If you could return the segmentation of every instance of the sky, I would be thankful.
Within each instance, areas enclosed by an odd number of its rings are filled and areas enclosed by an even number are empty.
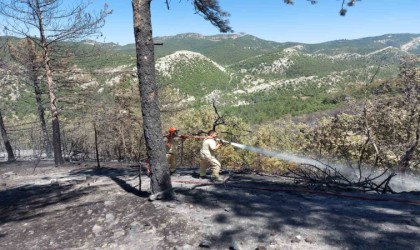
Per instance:
[[[317,5],[313,5],[306,0],[295,0],[295,5],[286,5],[283,0],[219,0],[220,6],[231,15],[229,18],[231,26],[236,33],[243,32],[267,40],[281,42],[317,43],[341,39],[354,39],[393,33],[413,33],[420,34],[420,0],[359,0],[354,7],[346,7],[348,11],[346,16],[339,16],[342,0],[319,0]],[[152,0],[152,20],[153,36],[169,36],[184,33],[198,33],[204,35],[212,35],[219,34],[219,30],[195,12],[190,0],[172,0],[168,11],[164,0]],[[114,13],[108,17],[105,25],[102,30],[104,41],[117,43],[121,45],[134,43],[133,25],[131,1],[125,0],[94,0],[93,9],[101,8],[104,3],[108,3],[109,7]]]

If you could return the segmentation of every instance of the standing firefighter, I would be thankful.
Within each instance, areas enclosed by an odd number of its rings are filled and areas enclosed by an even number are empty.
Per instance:
[[[179,139],[184,140],[190,136],[184,135],[178,135],[178,131],[175,127],[171,127],[168,131],[168,134],[164,135],[164,139],[166,150],[166,157],[168,162],[170,173],[171,175],[175,173],[176,171],[177,156],[178,144]],[[152,174],[149,161],[147,158],[147,173],[145,173],[149,176]]]
[[[165,143],[166,147],[166,158],[167,158],[170,170],[170,174],[172,174],[176,171],[176,167],[177,157],[176,159],[177,154],[178,142],[179,138],[184,139],[183,137],[178,135],[178,131],[176,128],[172,127],[168,129],[168,134],[164,136]]]
[[[221,147],[222,143],[221,141],[217,142],[216,141],[217,136],[217,132],[211,129],[208,133],[208,137],[204,141],[202,147],[200,151],[200,178],[205,178],[207,167],[208,169],[209,166],[212,171],[211,180],[214,181],[220,181],[219,173],[221,168],[221,166],[220,162],[216,159],[215,155],[215,151]]]

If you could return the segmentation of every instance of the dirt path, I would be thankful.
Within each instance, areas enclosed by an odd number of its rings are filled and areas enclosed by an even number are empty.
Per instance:
[[[202,248],[221,249],[420,249],[420,202],[420,196],[415,194],[384,195],[348,194],[355,198],[298,191],[296,187],[279,178],[248,175],[232,175],[226,184],[210,185],[210,181],[193,179],[192,170],[182,169],[172,177],[176,190],[176,200],[148,202],[148,192],[138,193],[137,170],[114,163],[98,170],[88,165],[74,165],[57,168],[51,167],[50,162],[44,162],[33,171],[33,163],[18,162],[13,164],[0,163],[0,249],[198,249]],[[148,178],[143,176],[142,190],[148,191]]]

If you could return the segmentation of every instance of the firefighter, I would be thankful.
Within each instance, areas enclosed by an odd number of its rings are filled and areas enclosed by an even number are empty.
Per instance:
[[[176,167],[178,142],[180,138],[182,140],[186,139],[182,136],[178,136],[178,131],[175,127],[172,127],[168,129],[168,134],[164,136],[165,143],[166,149],[166,157],[168,161],[170,172],[171,175],[176,172]]]
[[[220,162],[216,159],[215,155],[215,151],[219,149],[222,145],[222,141],[221,140],[217,142],[216,141],[217,136],[217,132],[211,129],[208,133],[208,137],[203,142],[202,149],[201,147],[200,154],[200,178],[205,178],[207,168],[211,167],[210,168],[212,171],[211,180],[217,182],[221,181],[219,175],[219,171],[220,173],[221,166]]]

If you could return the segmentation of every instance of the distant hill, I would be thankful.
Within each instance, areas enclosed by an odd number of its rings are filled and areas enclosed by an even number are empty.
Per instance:
[[[179,50],[187,50],[200,53],[220,63],[224,63],[228,64],[237,62],[239,60],[275,50],[289,48],[298,45],[303,45],[303,52],[312,54],[317,53],[332,55],[337,55],[343,53],[349,53],[366,54],[389,47],[393,47],[412,54],[420,54],[420,41],[419,34],[388,34],[380,36],[370,37],[348,40],[338,40],[315,44],[293,43],[294,42],[281,43],[263,40],[251,35],[225,35],[205,36],[194,33],[187,33],[173,36],[155,37],[154,41],[158,43],[164,43],[164,46],[156,46],[156,56],[161,57],[175,52]],[[128,44],[130,45],[120,46],[120,50],[131,50],[134,52],[135,48],[134,44]],[[229,59],[230,54],[235,56]]]
[[[420,54],[420,34],[386,34],[386,35],[371,37],[349,40],[339,40],[309,45],[307,47],[307,53],[322,53],[329,54],[333,55],[343,53],[351,53],[366,54],[383,49],[390,47],[394,48],[413,54]]]
[[[163,43],[163,46],[155,46],[156,68],[158,84],[168,85],[195,102],[207,102],[216,101],[229,112],[245,114],[248,119],[258,121],[278,118],[285,114],[298,114],[330,108],[337,105],[358,86],[363,86],[370,73],[380,68],[377,80],[398,76],[399,59],[404,55],[420,54],[420,34],[393,34],[349,40],[338,40],[315,44],[293,43],[280,43],[261,39],[251,35],[240,34],[205,36],[194,33],[187,33],[173,36],[159,37],[154,38],[154,43]],[[77,64],[81,67],[113,72],[118,75],[118,70],[135,72],[136,57],[134,44],[121,46],[114,43],[101,44],[97,42],[86,40],[77,44],[82,52],[94,47],[100,48],[101,54],[93,61]],[[136,74],[132,74],[133,80]]]
[[[208,64],[212,61],[214,70],[204,69],[202,65],[191,62],[187,68],[183,63],[171,68],[171,72],[176,72],[176,77],[171,79],[165,78],[160,78],[162,82],[172,85],[188,95],[194,96],[196,100],[205,101],[215,100],[221,105],[225,105],[227,110],[236,114],[240,113],[247,119],[259,122],[280,117],[286,114],[296,115],[330,108],[338,105],[359,86],[363,86],[369,74],[380,68],[377,79],[385,79],[397,76],[400,58],[405,55],[412,54],[420,54],[420,34],[394,34],[350,40],[339,40],[316,44],[290,43],[281,43],[266,41],[250,35],[232,35],[204,36],[197,34],[190,33],[167,37],[157,37],[154,41],[163,43],[163,46],[156,46],[156,52],[157,62],[165,62],[167,57],[171,57],[171,65],[176,65],[176,56],[179,51],[188,51],[201,54]],[[158,67],[158,75],[167,74],[163,67]],[[223,71],[213,65],[223,66]]]

